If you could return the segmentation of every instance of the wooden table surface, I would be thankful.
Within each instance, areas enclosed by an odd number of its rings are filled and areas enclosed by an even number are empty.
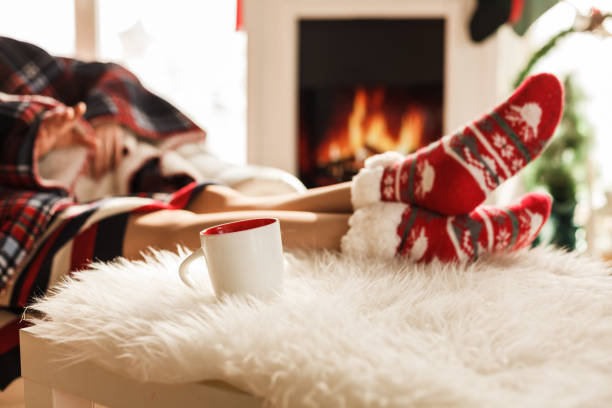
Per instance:
[[[27,328],[20,331],[22,374],[25,393],[25,407],[30,408],[89,408],[101,405],[113,408],[210,407],[262,407],[262,400],[220,381],[204,381],[196,383],[170,384],[143,383],[111,372],[91,362],[68,364],[61,362],[62,346],[51,343],[35,336]]]

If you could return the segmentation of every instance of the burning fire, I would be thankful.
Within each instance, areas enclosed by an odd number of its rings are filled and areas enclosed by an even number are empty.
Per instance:
[[[346,127],[328,131],[324,140],[317,148],[317,164],[322,165],[343,160],[350,159],[362,162],[369,155],[386,151],[393,150],[406,154],[421,147],[426,116],[425,111],[419,105],[408,105],[401,114],[399,131],[394,132],[390,131],[390,121],[399,119],[390,112],[384,109],[385,94],[384,89],[378,89],[367,91],[359,86],[355,93],[352,110],[346,119]]]

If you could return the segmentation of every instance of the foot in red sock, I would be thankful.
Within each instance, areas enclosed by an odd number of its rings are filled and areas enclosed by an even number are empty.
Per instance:
[[[479,206],[467,215],[447,216],[432,212],[419,207],[400,203],[377,203],[357,210],[350,220],[350,230],[342,240],[342,252],[354,253],[370,256],[391,257],[397,255],[406,257],[415,262],[428,262],[436,259],[444,262],[473,260],[483,253],[502,251],[511,251],[527,247],[532,243],[550,214],[551,200],[549,195],[534,193],[524,196],[517,204],[506,207],[486,206]]]
[[[364,169],[353,179],[352,196],[354,208],[359,208],[378,201],[395,201],[409,203],[446,215],[467,214],[484,201],[489,193],[539,155],[553,134],[562,114],[563,102],[563,89],[556,77],[550,74],[540,74],[527,79],[508,100],[476,122],[467,126],[459,133],[448,135],[408,156],[404,157],[395,152],[390,152],[369,158]]]

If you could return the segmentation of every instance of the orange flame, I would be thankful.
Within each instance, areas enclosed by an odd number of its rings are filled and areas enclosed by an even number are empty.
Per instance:
[[[317,148],[317,163],[321,165],[345,159],[355,159],[361,162],[370,154],[393,150],[405,154],[413,151],[421,146],[425,122],[425,112],[419,105],[407,105],[401,117],[401,125],[398,133],[393,135],[389,129],[390,112],[385,112],[383,104],[385,99],[384,90],[380,89],[368,92],[364,88],[358,87],[355,92],[352,110],[346,119],[346,127],[342,129],[334,129],[328,132],[323,142]]]

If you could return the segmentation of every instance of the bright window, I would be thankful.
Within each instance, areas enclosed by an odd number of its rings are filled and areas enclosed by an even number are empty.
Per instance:
[[[167,2],[106,0],[98,2],[99,33],[98,54],[101,59],[120,62],[138,75],[146,86],[177,106],[208,132],[208,145],[212,151],[225,160],[240,164],[246,162],[246,94],[245,87],[246,65],[246,41],[244,33],[235,31],[236,17],[236,2],[212,0],[201,1],[175,0]]]
[[[165,2],[154,2],[143,0],[97,0],[98,22],[97,59],[119,62],[134,72],[148,88],[167,99],[208,132],[208,146],[218,157],[237,164],[246,163],[246,34],[235,31],[236,17],[236,1],[209,1],[176,0]],[[75,50],[75,23],[74,0],[22,0],[4,3],[0,15],[0,34],[33,43],[56,55],[74,56]]]
[[[572,35],[558,43],[557,47],[546,56],[536,68],[539,71],[548,71],[558,74],[574,73],[577,82],[585,93],[585,99],[581,110],[594,129],[595,138],[592,153],[597,163],[594,167],[598,175],[598,189],[612,190],[612,161],[609,157],[612,152],[612,117],[611,113],[612,103],[612,37],[602,37],[588,33]],[[612,12],[612,3],[608,0],[574,0],[570,2],[562,2],[552,8],[536,22],[529,33],[534,49],[542,44],[559,31],[572,26],[576,11],[575,7],[585,13],[593,6],[605,12]],[[612,27],[607,28],[612,32]]]
[[[0,14],[0,35],[9,37],[33,43],[54,54],[69,56],[74,55],[75,47],[74,0],[31,0],[23,1],[17,1],[3,2]]]

